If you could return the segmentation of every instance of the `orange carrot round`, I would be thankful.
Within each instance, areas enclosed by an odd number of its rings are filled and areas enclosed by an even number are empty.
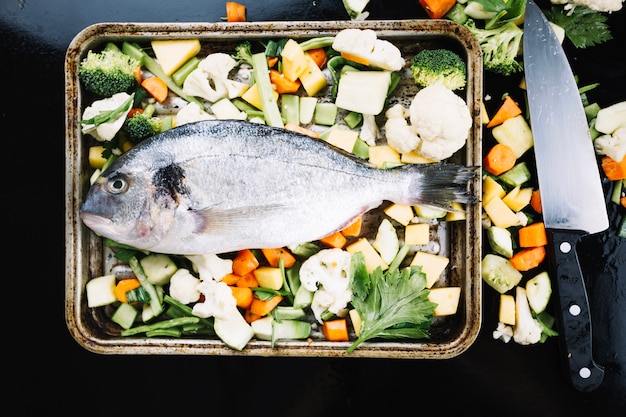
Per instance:
[[[255,297],[252,301],[249,308],[251,313],[262,317],[268,314],[282,301],[283,297],[280,295],[276,295],[271,298],[263,300]]]
[[[259,262],[252,251],[248,249],[240,250],[233,260],[232,269],[234,274],[241,276],[243,276],[251,272],[259,266]]]
[[[288,94],[297,92],[301,85],[301,82],[297,80],[293,81],[286,78],[283,74],[276,70],[272,69],[269,72],[270,78],[270,82],[275,86],[276,90],[279,94]]]
[[[259,287],[259,284],[253,272],[251,272],[242,276],[236,281],[235,285],[239,287],[247,287],[254,288]]]
[[[445,16],[455,4],[457,0],[419,0],[420,4],[430,18],[435,19],[439,19]]]
[[[114,290],[115,295],[118,301],[123,303],[127,303],[126,293],[141,286],[140,281],[136,278],[130,278],[124,279],[118,281]]]
[[[620,161],[616,161],[608,156],[602,157],[601,164],[602,168],[606,176],[609,180],[613,181],[626,178],[626,156]]]
[[[360,215],[353,223],[341,230],[341,234],[342,234],[347,237],[355,237],[359,236],[361,232],[362,222],[363,218]]]
[[[522,110],[512,98],[508,94],[504,99],[503,103],[489,122],[486,126],[487,128],[491,128],[500,124],[501,124],[508,119],[522,114]]]
[[[512,148],[507,145],[502,143],[498,143],[491,148],[484,159],[484,168],[493,175],[499,175],[513,168],[517,160],[516,154]]]
[[[526,248],[528,247],[543,246],[547,244],[547,237],[545,227],[543,222],[537,222],[528,225],[519,229],[518,232],[519,246]]]
[[[313,60],[319,68],[323,68],[327,58],[325,49],[323,48],[312,48],[314,49],[307,50],[306,53],[310,55]]]
[[[296,261],[296,258],[285,248],[266,248],[261,250],[262,252],[268,262],[270,266],[275,268],[279,266],[279,261],[282,257],[284,268],[292,268]]]
[[[343,248],[347,241],[346,237],[340,232],[336,232],[319,240],[320,242],[327,246],[331,248]]]
[[[513,255],[509,260],[515,269],[522,271],[527,271],[536,267],[540,265],[544,260],[546,256],[546,251],[544,246],[540,246],[536,247],[526,248],[518,252]]]
[[[254,298],[253,292],[250,287],[244,287],[230,286],[230,288],[236,301],[237,306],[245,309],[249,308]]]

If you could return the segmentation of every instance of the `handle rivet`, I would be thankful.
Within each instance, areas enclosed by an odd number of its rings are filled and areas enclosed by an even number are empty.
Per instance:
[[[581,313],[581,309],[579,305],[575,304],[574,304],[569,307],[569,313],[573,316],[577,316]]]
[[[584,379],[586,379],[590,377],[591,376],[591,372],[589,368],[585,367],[584,367],[579,370],[579,376]]]
[[[559,246],[559,250],[563,253],[568,253],[570,252],[572,247],[570,243],[568,242],[561,242]]]

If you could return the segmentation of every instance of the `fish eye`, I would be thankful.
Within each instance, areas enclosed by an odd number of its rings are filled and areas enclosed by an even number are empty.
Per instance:
[[[124,192],[127,191],[128,187],[128,182],[124,179],[120,177],[116,177],[111,179],[111,180],[107,182],[107,190],[112,194],[119,194]]]

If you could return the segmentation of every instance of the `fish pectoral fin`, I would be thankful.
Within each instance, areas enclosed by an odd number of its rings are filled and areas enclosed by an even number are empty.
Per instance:
[[[241,207],[222,208],[218,205],[198,210],[192,210],[197,217],[197,225],[195,232],[200,234],[213,233],[223,230],[232,229],[235,225],[239,227],[246,226],[252,226],[273,213],[275,215],[285,211],[288,207],[281,204],[270,204],[264,205]]]

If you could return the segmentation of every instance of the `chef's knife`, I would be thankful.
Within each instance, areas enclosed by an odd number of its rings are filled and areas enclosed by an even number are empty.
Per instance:
[[[586,393],[597,388],[603,380],[604,369],[593,360],[591,318],[585,285],[575,247],[583,235],[598,233],[608,228],[608,216],[595,153],[578,88],[567,58],[559,41],[541,10],[532,0],[528,0],[524,20],[523,52],[525,77],[539,186],[541,194],[543,220],[548,234],[548,261],[558,297],[557,323],[565,371],[574,388]]]

